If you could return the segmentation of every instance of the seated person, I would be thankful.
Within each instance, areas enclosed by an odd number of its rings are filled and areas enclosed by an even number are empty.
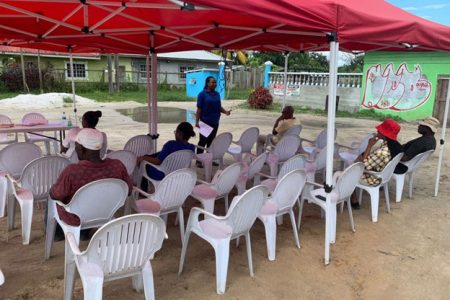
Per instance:
[[[124,165],[119,160],[113,159],[108,159],[102,160],[100,156],[100,151],[103,141],[103,133],[97,130],[89,128],[85,128],[80,130],[76,137],[75,148],[79,161],[78,163],[68,165],[62,172],[53,186],[50,191],[50,198],[58,200],[66,204],[70,202],[73,196],[79,188],[93,181],[108,178],[116,178],[125,181],[128,185],[130,195],[133,187],[131,178],[130,178]],[[61,206],[57,206],[57,208],[60,219],[69,225],[76,226],[80,224],[80,220],[76,215],[69,213]],[[63,231],[59,228],[56,234],[60,235]],[[58,237],[54,239],[62,239]]]
[[[195,136],[195,133],[193,127],[190,123],[186,122],[181,122],[177,127],[174,132],[175,136],[175,140],[171,140],[164,144],[161,151],[152,155],[147,155],[138,157],[137,161],[138,165],[139,163],[144,160],[151,163],[156,165],[160,165],[164,160],[167,156],[176,151],[183,150],[191,150],[193,153],[196,147],[188,142],[190,138]],[[147,165],[146,167],[146,171],[149,177],[155,180],[162,180],[165,175],[164,173],[151,166]],[[145,188],[145,184],[141,187]]]
[[[291,106],[285,106],[280,117],[276,121],[273,127],[271,139],[272,144],[276,144],[283,136],[288,129],[295,125],[300,125],[300,122],[293,116],[294,112],[294,108]],[[267,135],[259,135],[257,145],[257,153],[258,155],[262,153],[268,137]]]
[[[397,140],[397,136],[400,130],[400,125],[391,119],[387,119],[376,127],[377,131],[377,135],[369,140],[366,150],[363,152],[357,160],[364,162],[366,170],[378,172],[382,171],[389,161],[402,151],[402,146]],[[373,175],[363,173],[361,180],[365,184],[373,186],[380,185],[381,179]],[[352,197],[352,207],[359,210],[359,203],[357,202],[355,197]]]
[[[83,114],[81,121],[82,128],[91,128],[95,129],[99,121],[99,119],[102,115],[102,111],[88,111]],[[80,132],[81,128],[76,127],[71,129],[67,132],[66,138],[61,142],[61,149],[60,153],[67,153],[69,156],[73,153],[68,153],[67,152],[71,146],[75,141],[78,133]]]

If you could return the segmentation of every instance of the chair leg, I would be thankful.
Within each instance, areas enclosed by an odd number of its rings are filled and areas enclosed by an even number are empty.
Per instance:
[[[404,184],[405,179],[405,175],[403,174],[394,174],[393,177],[396,183],[396,202],[400,202],[401,201]]]
[[[412,198],[413,184],[413,173],[409,173],[409,191],[408,195],[410,199]]]
[[[15,219],[16,201],[15,196],[12,194],[11,194],[7,196],[8,204],[7,203],[8,217],[8,230],[13,230],[15,227]]]
[[[229,249],[230,239],[220,239],[222,240],[217,240],[217,244],[215,245],[216,267],[216,276],[217,294],[224,294],[226,287],[227,273],[229,257]],[[248,248],[249,239],[247,242],[247,250]]]
[[[95,272],[94,274],[83,274],[83,276],[80,272],[80,276],[82,280],[83,287],[84,299],[101,300],[102,298],[102,294],[104,278],[102,273]],[[98,271],[100,270],[95,270]],[[74,275],[75,271],[73,274]]]
[[[7,189],[8,183],[6,178],[2,176],[0,176],[0,218],[4,217],[5,215],[5,211],[7,203],[7,199],[8,195]]]
[[[266,240],[267,252],[268,258],[270,261],[274,261],[276,256],[276,216],[274,215],[265,215],[260,217],[260,218],[264,225]]]
[[[19,203],[21,207],[21,211],[22,233],[22,244],[24,245],[28,245],[30,240],[31,231],[31,227],[33,214],[33,207],[34,201],[21,201]]]
[[[277,223],[277,225],[282,225],[283,223],[283,216],[281,215],[276,217]]]
[[[293,208],[291,208],[289,212],[290,220],[291,220],[291,224],[293,231],[294,239],[298,248],[300,248],[300,244],[297,229],[297,227],[293,210]]]
[[[74,255],[66,239],[65,242],[65,261],[64,284],[64,300],[71,300],[73,295],[73,290],[75,278],[75,271],[76,267],[74,259]],[[79,244],[80,232],[80,227],[73,227],[68,230],[74,234],[77,244]],[[67,228],[66,227],[65,234],[67,234]]]
[[[229,196],[227,193],[224,197],[225,205],[225,215],[228,211],[229,207]]]
[[[151,265],[149,261],[147,261],[142,271],[142,275],[144,288],[145,299],[148,300],[153,300],[155,299],[154,286],[154,282],[152,269]]]
[[[203,161],[203,164],[205,172],[205,181],[207,182],[211,182],[212,176],[212,161]]]
[[[250,237],[250,233],[248,231],[245,235],[246,242],[246,246],[248,262],[249,270],[251,278],[252,277],[254,277],[253,267],[252,258],[251,241]]]
[[[300,198],[298,201],[299,210],[298,217],[297,225],[297,229],[298,233],[300,231],[301,223],[302,213],[304,202],[304,198]]]
[[[184,219],[183,210],[181,206],[180,205],[179,210],[177,215],[179,218],[179,223],[180,231],[181,243],[183,243],[184,233]]]
[[[372,222],[377,222],[378,218],[379,197],[379,187],[375,187],[377,188],[370,188],[370,190],[368,190],[369,194],[370,194],[371,206]]]
[[[182,244],[182,250],[180,258],[179,270],[178,274],[180,275],[182,272],[184,265],[185,257],[189,240],[189,239],[191,232],[191,228],[189,227],[189,223],[188,221],[188,226],[185,233],[184,238],[184,240]]]
[[[359,188],[357,188],[357,199],[360,206],[362,202],[362,197],[363,189]]]
[[[238,194],[238,195],[242,195],[245,191],[246,183],[245,181],[238,180],[237,184],[236,182],[236,186]]]
[[[390,203],[389,196],[388,183],[387,183],[383,185],[384,187],[384,192],[386,204],[386,208],[388,213],[392,212],[390,210]]]
[[[202,200],[201,203],[204,209],[209,212],[212,213],[214,213],[215,199],[204,199],[206,200]]]
[[[46,225],[45,240],[45,253],[44,255],[46,260],[50,258],[52,247],[54,237],[56,228],[56,221],[52,214],[48,213]]]
[[[355,232],[354,220],[353,217],[351,205],[351,201],[350,197],[345,201],[347,203],[348,213],[349,215],[349,219],[352,231]],[[343,207],[343,205],[340,206]]]
[[[269,163],[270,171],[270,176],[275,177],[277,176],[278,172],[278,163],[276,162],[274,163]]]

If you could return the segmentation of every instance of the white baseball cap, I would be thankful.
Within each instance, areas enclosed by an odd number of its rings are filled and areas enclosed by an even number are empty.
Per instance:
[[[103,140],[103,134],[99,130],[90,128],[83,128],[78,133],[76,138],[76,142],[80,144],[87,149],[94,150],[99,150],[102,148]]]

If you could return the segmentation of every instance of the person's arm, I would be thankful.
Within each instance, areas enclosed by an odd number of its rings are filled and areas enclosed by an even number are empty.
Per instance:
[[[199,127],[199,122],[202,111],[202,109],[198,107],[197,106],[196,117],[196,121],[195,126],[198,127]]]
[[[276,121],[273,127],[272,133],[273,135],[277,135],[279,133],[276,130],[276,129],[278,126],[280,121],[283,120],[283,115],[281,115]]]
[[[147,156],[144,155],[137,158],[137,164],[139,164],[143,161],[146,161],[155,165],[159,165],[163,162],[162,161],[155,157]]]
[[[221,113],[223,113],[227,115],[228,117],[231,113],[231,109],[229,110],[225,110],[222,106],[220,109]]]
[[[197,97],[197,106],[196,117],[196,121],[195,126],[198,127],[199,127],[199,123],[202,113],[202,109],[204,105],[204,93],[202,92],[200,92]]]
[[[67,169],[71,166],[67,166],[63,171],[58,178],[51,188],[49,192],[50,198],[55,200],[59,200],[64,203],[67,204],[69,201],[66,200],[69,198],[69,188],[71,184],[70,179],[70,170]]]
[[[362,155],[361,160],[362,161],[364,161],[369,155],[373,146],[378,141],[378,137],[374,137],[369,140],[369,141],[366,149]]]

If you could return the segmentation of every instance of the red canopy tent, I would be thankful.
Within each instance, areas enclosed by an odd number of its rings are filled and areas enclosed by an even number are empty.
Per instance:
[[[188,3],[176,0],[5,0],[0,2],[0,42],[6,45],[56,51],[147,54],[147,62],[156,65],[156,52],[163,52],[204,49],[237,49],[279,51],[307,51],[330,50],[330,72],[329,91],[330,99],[335,99],[336,89],[337,55],[339,48],[345,51],[373,51],[378,50],[401,51],[450,51],[450,31],[448,27],[433,23],[414,16],[381,0],[317,0],[313,1],[293,0],[219,0],[193,0]],[[332,181],[335,101],[328,101],[328,148],[326,186],[328,192]],[[152,72],[149,99],[150,134],[157,135],[156,121],[156,68],[151,68]],[[329,246],[326,242],[325,263],[329,262]]]

